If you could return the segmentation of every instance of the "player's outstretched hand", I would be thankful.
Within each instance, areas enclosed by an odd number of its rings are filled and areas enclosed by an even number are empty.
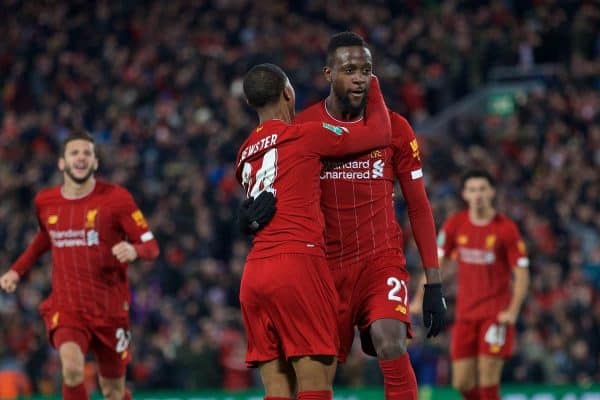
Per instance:
[[[12,293],[16,290],[18,283],[20,279],[18,273],[12,270],[9,270],[0,277],[0,288],[8,293]]]
[[[240,231],[245,234],[255,234],[267,224],[273,217],[276,210],[276,201],[275,197],[271,192],[263,191],[256,198],[250,197],[241,203],[239,210],[239,223]]]
[[[435,283],[431,284],[424,284],[423,306],[422,304],[424,326],[428,329],[427,338],[435,337],[439,334],[444,325],[446,309],[446,303],[443,295],[441,283]]]
[[[133,245],[125,241],[121,241],[112,247],[112,253],[120,262],[125,263],[131,262],[137,259],[138,255],[136,250]]]

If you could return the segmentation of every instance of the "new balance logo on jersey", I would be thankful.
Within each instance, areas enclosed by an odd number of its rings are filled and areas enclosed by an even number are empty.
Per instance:
[[[384,161],[382,160],[378,160],[374,162],[372,172],[372,178],[379,178],[383,177],[384,165]]]

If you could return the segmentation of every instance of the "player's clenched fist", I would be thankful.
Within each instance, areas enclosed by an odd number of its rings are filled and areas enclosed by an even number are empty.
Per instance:
[[[123,263],[130,262],[134,261],[138,256],[137,252],[133,245],[125,241],[122,241],[112,247],[112,253],[119,261]]]
[[[7,292],[7,293],[11,293],[15,291],[17,286],[20,279],[18,273],[12,270],[10,270],[3,274],[0,278],[0,288]]]

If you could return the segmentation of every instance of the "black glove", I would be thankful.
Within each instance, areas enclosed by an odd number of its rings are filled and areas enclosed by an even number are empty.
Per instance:
[[[272,218],[276,210],[275,203],[275,196],[270,192],[262,191],[256,199],[250,197],[247,199],[240,205],[238,218],[240,231],[245,234],[255,234],[267,224]]]
[[[441,283],[437,283],[433,284],[424,284],[424,292],[422,309],[423,313],[423,320],[425,328],[429,329],[427,334],[427,338],[434,337],[438,335],[443,327],[445,322],[446,302],[442,292],[442,287]]]

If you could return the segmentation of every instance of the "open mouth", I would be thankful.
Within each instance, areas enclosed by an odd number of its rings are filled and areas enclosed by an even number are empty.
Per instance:
[[[87,164],[83,163],[84,164],[76,164],[73,166],[73,170],[80,172],[86,172],[88,168]]]
[[[364,96],[365,92],[364,90],[353,90],[349,92],[351,98],[356,99],[360,99]]]

